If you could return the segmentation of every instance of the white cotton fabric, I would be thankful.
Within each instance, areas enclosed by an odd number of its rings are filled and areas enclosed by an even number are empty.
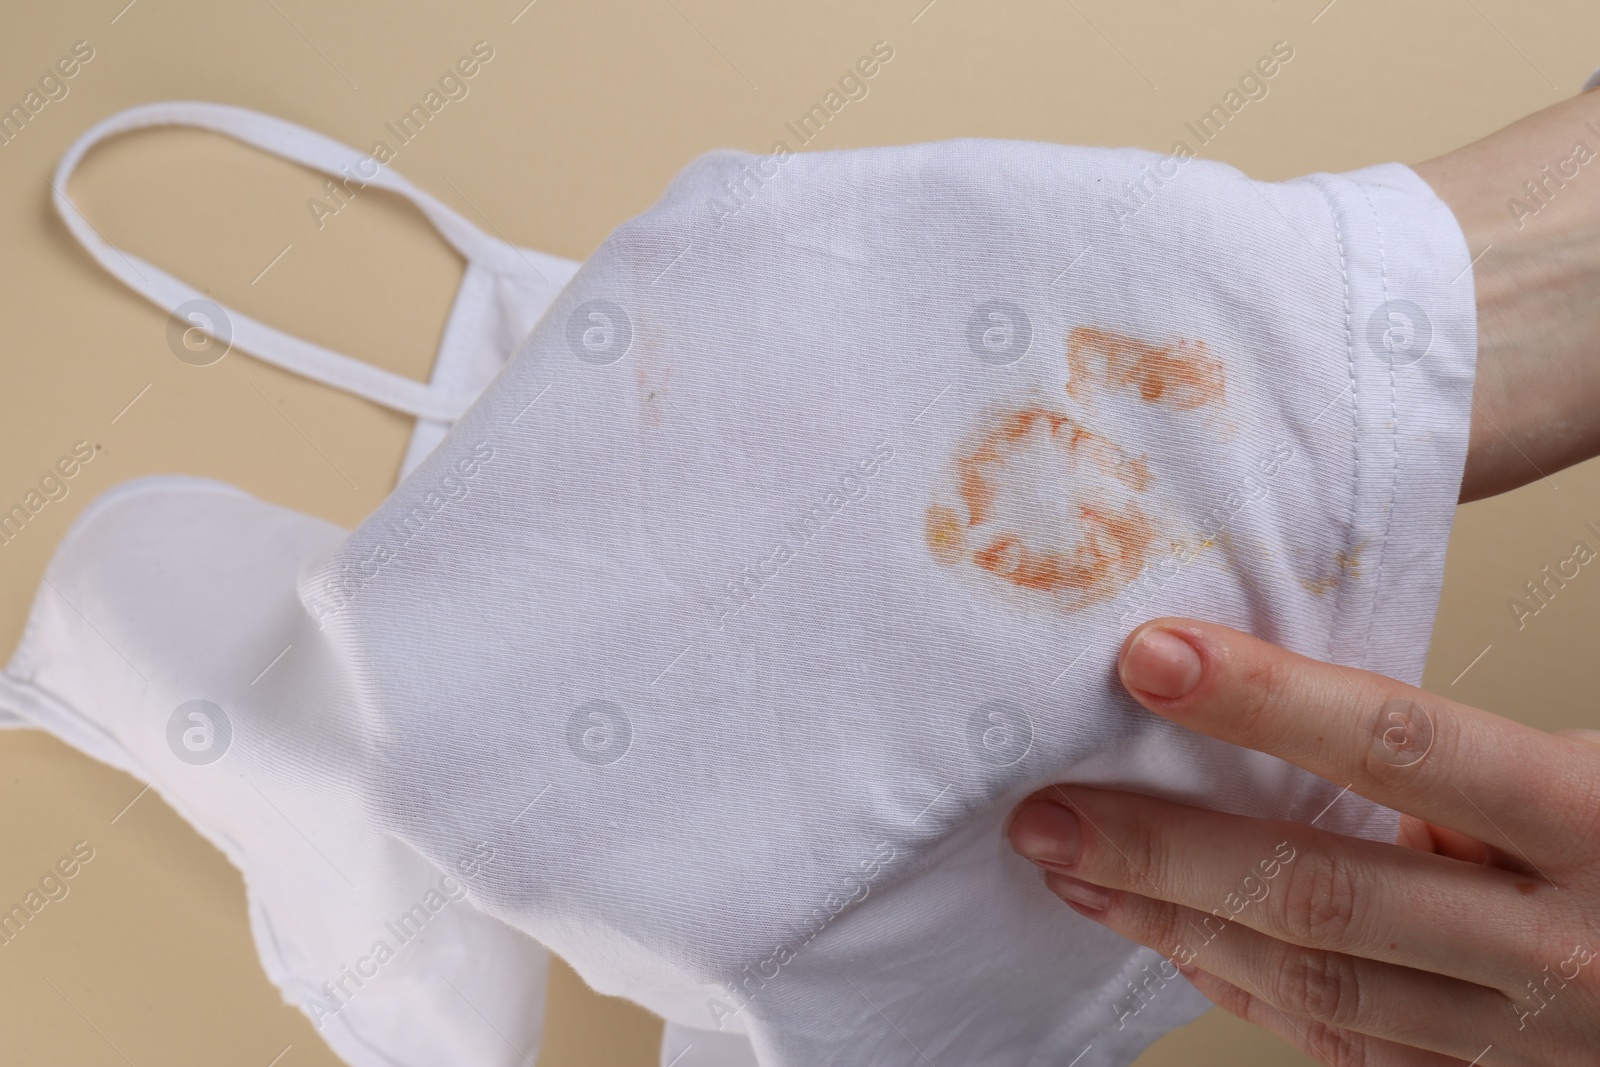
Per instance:
[[[1159,957],[1062,908],[1002,837],[1014,803],[1055,780],[1104,785],[1375,838],[1392,838],[1397,816],[1278,760],[1192,735],[1136,708],[1114,679],[1116,649],[1142,618],[1183,613],[1242,628],[1307,655],[1419,681],[1464,461],[1476,347],[1471,263],[1456,221],[1414,173],[1398,164],[1267,185],[1220,164],[1133,151],[962,141],[764,160],[731,151],[701,158],[581,268],[501,375],[371,518],[349,534],[210,482],[158,478],[113,491],[81,518],[54,561],[4,685],[22,716],[146,777],[245,869],[258,930],[292,931],[272,977],[297,993],[316,987],[443,872],[458,876],[468,901],[440,912],[471,928],[451,945],[525,932],[564,957],[599,991],[631,997],[670,1020],[672,1040],[719,1057],[744,1033],[761,1067],[873,1064],[1120,1065],[1206,1003],[1183,981],[1160,979]],[[512,1062],[492,1040],[424,1018],[494,998],[483,975],[456,1003],[404,1004],[361,1025],[391,1063]],[[171,757],[165,735],[174,708],[200,697],[227,710],[232,746],[217,764],[193,768]],[[434,1043],[396,1041],[388,1023],[428,1032]]]
[[[249,896],[252,928],[265,969],[289,1002],[305,1010],[332,1048],[355,1067],[449,1063],[514,1064],[536,1055],[542,1034],[548,950],[474,909],[459,882],[392,842],[354,866],[349,856],[373,847],[363,828],[322,821],[320,788],[301,781],[282,789],[266,776],[248,783],[218,766],[190,766],[177,759],[171,735],[129,731],[151,684],[196,695],[261,671],[253,641],[282,627],[281,613],[293,610],[295,575],[307,554],[345,534],[321,521],[263,505],[228,487],[189,479],[146,479],[107,494],[81,517],[60,553],[90,558],[82,568],[58,562],[47,578],[55,609],[39,604],[12,665],[21,677],[30,658],[54,662],[75,678],[54,691],[0,677],[0,727],[41,725],[89,754],[148,782],[241,869]],[[108,117],[84,133],[65,153],[52,180],[54,203],[64,224],[101,266],[180,322],[203,329],[223,351],[232,349],[418,417],[400,471],[413,469],[496,374],[579,265],[575,262],[513,246],[482,232],[453,210],[373,159],[311,130],[248,109],[191,101],[142,105]],[[205,128],[323,172],[353,192],[372,185],[410,200],[464,259],[464,270],[428,383],[416,382],[287,334],[218,303],[150,262],[107,243],[70,198],[70,179],[86,154],[102,141],[131,130],[172,125]],[[109,619],[113,628],[149,625],[161,648],[128,660],[129,640],[108,641],[94,619]],[[144,533],[103,540],[109,529],[94,518],[101,507],[131,517],[150,507]],[[76,636],[45,619],[62,610],[96,640],[92,651],[58,644]],[[106,686],[95,661],[110,655],[132,670],[127,687]],[[191,659],[183,636],[215,626],[225,639],[203,642]],[[207,610],[190,603],[200,583],[212,581]],[[201,723],[176,709],[178,736]],[[371,877],[357,889],[353,872],[368,867]],[[469,869],[493,857],[480,853],[464,860]],[[232,745],[211,736],[221,753]]]
[[[684,1026],[669,1021],[664,1026],[659,1061],[660,1067],[760,1067],[748,1037],[729,1029],[721,1032]]]

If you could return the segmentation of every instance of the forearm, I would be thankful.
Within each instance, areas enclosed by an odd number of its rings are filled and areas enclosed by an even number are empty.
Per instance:
[[[1600,93],[1589,93],[1538,112],[1490,136],[1414,168],[1455,213],[1477,262],[1474,272],[1479,323],[1479,349],[1468,457],[1461,493],[1462,502],[1495,495],[1600,453]]]

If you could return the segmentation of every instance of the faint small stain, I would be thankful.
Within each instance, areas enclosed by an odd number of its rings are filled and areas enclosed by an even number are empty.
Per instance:
[[[647,425],[658,426],[664,422],[666,401],[670,394],[669,388],[672,375],[672,366],[660,368],[649,363],[648,353],[644,353],[635,369],[635,379],[642,417]]]
[[[1337,588],[1348,578],[1361,578],[1361,559],[1366,543],[1356,545],[1349,553],[1339,552],[1334,557],[1334,568],[1332,572],[1313,578],[1301,578],[1300,583],[1307,591],[1319,596],[1324,595]]]

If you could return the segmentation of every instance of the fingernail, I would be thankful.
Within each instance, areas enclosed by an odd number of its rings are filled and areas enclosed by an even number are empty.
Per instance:
[[[1046,876],[1046,882],[1051,891],[1068,902],[1096,912],[1105,910],[1109,903],[1109,894],[1104,890],[1066,875],[1051,873]]]
[[[1039,800],[1026,805],[1015,817],[1010,828],[1010,838],[1015,850],[1030,860],[1068,866],[1077,862],[1081,849],[1081,829],[1077,816],[1063,805],[1049,801]]]
[[[1198,653],[1188,641],[1166,630],[1153,628],[1143,631],[1127,650],[1121,664],[1122,679],[1128,688],[1160,699],[1173,699],[1185,696],[1194,690],[1201,680],[1202,664]]]

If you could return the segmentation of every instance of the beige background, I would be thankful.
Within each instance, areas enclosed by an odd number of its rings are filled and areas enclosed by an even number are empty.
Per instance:
[[[92,122],[135,103],[184,97],[240,104],[291,119],[364,149],[478,39],[495,47],[495,59],[396,161],[395,168],[485,226],[519,243],[582,259],[620,222],[648,206],[675,171],[699,152],[724,145],[763,150],[879,38],[892,42],[896,57],[815,143],[830,149],[977,135],[1165,149],[1279,39],[1291,42],[1297,57],[1206,151],[1264,179],[1431,156],[1572,92],[1600,58],[1600,8],[1579,0],[1335,0],[1009,2],[965,0],[737,4],[723,0],[517,0],[329,4],[311,0],[7,2],[0,23],[0,104],[14,101],[79,39],[97,55],[0,155],[0,219],[8,252],[0,262],[0,501],[14,500],[80,438],[98,445],[97,459],[0,556],[0,648],[13,647],[47,558],[71,519],[99,491],[134,476],[172,471],[224,479],[266,499],[353,526],[394,482],[408,421],[234,353],[210,368],[184,365],[166,348],[164,315],[110,278],[74,245],[49,208],[47,179],[62,150]],[[308,1065],[336,1063],[299,1011],[284,1006],[257,966],[236,872],[140,785],[35,732],[0,735],[0,901],[18,898],[76,840],[90,841],[96,857],[0,957],[0,1062],[21,1064]],[[170,130],[124,136],[90,157],[73,193],[105,235],[248,313],[336,349],[420,378],[429,366],[461,265],[415,212],[370,191],[318,231],[305,204],[322,183],[308,172],[207,133]],[[1546,727],[1595,724],[1600,579],[1586,571],[1519,632],[1506,602],[1600,518],[1600,471],[1591,464],[1461,512],[1427,676],[1428,687]],[[657,1024],[637,1009],[595,997],[564,969],[554,980],[543,1065],[654,1065]],[[1158,1043],[1142,1064],[1309,1064],[1277,1041],[1216,1013]]]

